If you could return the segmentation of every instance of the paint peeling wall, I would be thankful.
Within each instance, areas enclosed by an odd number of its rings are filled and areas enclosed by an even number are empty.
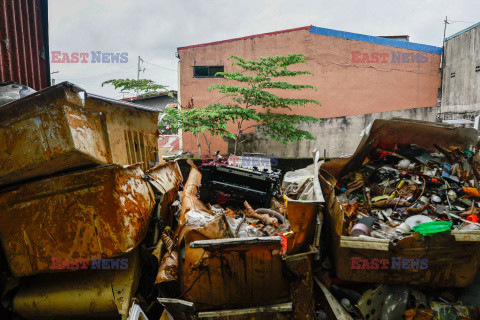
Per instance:
[[[40,90],[50,85],[49,49],[48,36],[48,0],[0,0],[0,82],[12,81],[29,86],[36,90]]]

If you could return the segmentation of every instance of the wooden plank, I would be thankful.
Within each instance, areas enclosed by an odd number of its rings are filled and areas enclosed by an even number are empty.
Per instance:
[[[330,309],[331,310],[323,310],[325,311],[329,314],[329,318],[331,319],[342,320],[355,320],[350,315],[324,285],[317,277],[314,277],[315,282],[320,288],[327,302]]]
[[[455,238],[456,241],[469,242],[480,242],[480,230],[453,230],[451,233]]]
[[[262,313],[288,312],[292,312],[293,308],[292,302],[288,302],[288,303],[266,306],[249,308],[239,309],[222,310],[216,311],[209,311],[199,312],[197,315],[198,318],[205,318],[226,316],[243,315]]]
[[[363,249],[367,249],[383,251],[389,251],[390,240],[386,239],[379,239],[363,237],[359,237],[341,236],[340,239],[340,248]]]
[[[319,253],[318,249],[315,247],[311,245],[309,247],[310,251],[293,255],[286,256],[284,260],[287,262],[295,261],[303,259],[307,256],[313,254]]]

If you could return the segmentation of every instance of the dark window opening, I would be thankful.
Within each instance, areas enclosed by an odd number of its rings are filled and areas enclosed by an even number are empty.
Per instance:
[[[480,72],[480,65],[476,66],[475,70],[476,72]]]
[[[451,73],[450,77],[453,78],[455,77],[455,72]]]
[[[197,78],[211,78],[215,77],[220,78],[223,76],[216,76],[214,75],[218,72],[224,72],[224,66],[195,66],[193,67],[194,73],[194,77]]]

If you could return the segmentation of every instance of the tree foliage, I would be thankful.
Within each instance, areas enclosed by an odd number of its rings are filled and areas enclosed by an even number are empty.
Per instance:
[[[310,140],[316,139],[308,131],[299,129],[298,124],[310,124],[321,120],[314,117],[295,114],[294,107],[304,107],[311,103],[321,105],[318,101],[312,99],[298,98],[287,98],[274,94],[280,90],[289,91],[299,91],[305,89],[317,90],[314,86],[306,84],[293,84],[285,80],[302,75],[314,75],[310,71],[289,70],[289,66],[297,64],[306,64],[305,55],[301,54],[291,54],[287,56],[261,57],[258,61],[246,60],[237,56],[231,56],[228,60],[234,60],[232,65],[242,68],[243,72],[220,72],[216,74],[224,77],[227,82],[235,82],[235,84],[218,84],[208,87],[209,91],[216,90],[231,98],[231,103],[222,104],[218,103],[207,106],[207,110],[216,110],[220,117],[236,124],[235,141],[235,154],[245,130],[250,129],[243,127],[245,121],[253,120],[258,124],[254,125],[265,135],[284,144],[305,139]]]
[[[113,85],[115,89],[120,89],[120,92],[130,93],[130,92],[134,91],[138,97],[146,97],[164,92],[171,95],[169,91],[166,90],[166,86],[155,83],[153,80],[145,79],[137,79],[139,80],[131,79],[112,79],[106,81],[102,83],[102,87],[105,85],[109,84]]]
[[[306,84],[291,84],[287,79],[303,75],[314,75],[308,71],[289,70],[289,67],[296,64],[307,64],[304,54],[291,54],[287,56],[261,57],[258,61],[246,60],[237,56],[232,56],[228,58],[233,61],[232,65],[240,67],[241,72],[219,72],[214,76],[222,76],[228,84],[218,84],[210,86],[208,91],[217,90],[231,99],[231,103],[214,103],[200,108],[184,109],[168,108],[162,122],[171,126],[172,130],[180,129],[195,134],[197,138],[197,143],[200,151],[200,145],[197,134],[208,131],[212,134],[230,138],[235,140],[234,153],[236,153],[245,131],[256,126],[260,132],[269,137],[284,144],[305,139],[310,140],[316,139],[309,132],[298,128],[300,124],[310,124],[321,120],[314,117],[295,114],[295,108],[304,107],[309,104],[321,105],[318,101],[311,99],[282,97],[275,93],[282,91],[298,91],[306,89],[317,90],[314,86]],[[133,91],[141,91],[144,96],[158,93],[167,87],[157,84],[151,80],[114,79],[106,81],[101,85],[111,84],[122,92]],[[228,123],[232,123],[236,126],[233,132],[228,130]],[[254,121],[254,125],[243,127],[246,121]],[[204,134],[208,146],[208,140]]]

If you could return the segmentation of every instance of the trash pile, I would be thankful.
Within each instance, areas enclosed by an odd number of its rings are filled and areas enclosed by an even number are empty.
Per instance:
[[[478,286],[480,279],[477,275],[479,269],[480,231],[478,222],[479,208],[478,204],[479,160],[477,153],[478,131],[471,128],[456,128],[442,124],[404,119],[378,119],[368,126],[356,151],[350,158],[334,159],[323,164],[320,171],[320,180],[325,197],[330,235],[331,255],[321,262],[321,271],[316,279],[330,305],[340,314],[336,319],[479,319]]]
[[[345,214],[345,227],[344,234],[356,237],[366,236],[384,239],[397,240],[410,236],[413,232],[428,235],[450,230],[480,230],[479,218],[480,210],[478,203],[480,196],[478,189],[479,173],[474,165],[473,152],[455,147],[443,148],[435,145],[436,151],[432,152],[415,144],[398,146],[393,150],[376,149],[367,163],[363,164],[358,171],[348,173],[339,180],[336,187],[337,197]]]
[[[182,204],[178,219],[181,225],[196,227],[203,227],[208,223],[221,216],[224,216],[230,233],[230,238],[260,237],[267,236],[280,236],[291,232],[290,223],[286,216],[286,207],[280,202],[282,198],[275,198],[272,200],[273,204],[273,208],[258,208],[254,210],[247,200],[244,201],[243,208],[229,202],[230,206],[223,208],[219,203],[205,205],[198,197],[199,181],[198,177],[199,173],[194,164],[190,161],[192,169],[181,196]],[[272,199],[270,195],[269,200]]]
[[[463,320],[480,318],[480,307],[465,304],[465,297],[452,289],[430,289],[382,284],[378,285],[369,285],[359,284],[355,286],[343,284],[330,284],[330,291],[347,313],[355,319],[379,320],[386,319],[425,320],[441,319],[443,320],[452,319]]]
[[[238,202],[239,197],[225,197],[230,200],[221,204],[213,202],[218,197],[210,197],[213,201],[205,204],[200,198],[200,186],[206,181],[199,169],[189,160],[191,170],[180,196],[180,207],[176,214],[176,226],[173,233],[168,229],[169,236],[165,230],[161,238],[168,239],[163,246],[168,248],[160,258],[159,271],[156,281],[157,289],[161,292],[159,301],[170,315],[177,315],[178,319],[210,312],[220,315],[228,309],[235,309],[235,314],[250,314],[253,308],[267,308],[271,314],[281,306],[279,312],[296,312],[302,316],[314,314],[313,292],[306,296],[305,290],[312,290],[310,259],[309,255],[318,251],[308,252],[314,239],[316,222],[319,211],[318,203],[284,198],[279,194],[265,196],[272,200],[267,208],[262,204],[266,201],[254,201],[255,205],[244,199],[243,203]],[[306,270],[310,270],[310,281],[301,280],[285,276],[286,269],[293,275],[300,266],[306,264]],[[296,307],[295,302],[301,295],[308,309]],[[178,305],[191,304],[188,312],[179,309]],[[217,166],[233,173],[239,172],[227,167]],[[289,258],[298,253],[301,256],[290,262]],[[206,171],[210,176],[212,167],[207,167]],[[251,169],[243,172],[255,174]],[[301,284],[294,285],[296,281]]]

